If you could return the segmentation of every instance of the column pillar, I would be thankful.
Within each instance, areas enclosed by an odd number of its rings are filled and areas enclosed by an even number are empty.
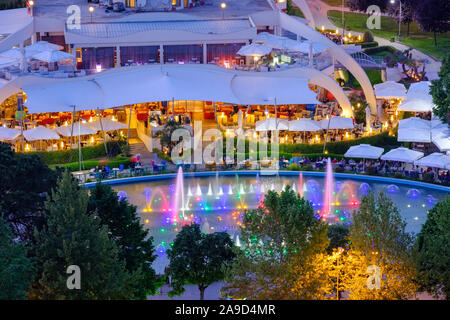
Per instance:
[[[207,64],[207,44],[205,43],[203,43],[203,64]]]
[[[121,57],[120,46],[116,46],[116,68],[120,68],[121,66]]]
[[[162,45],[160,45],[160,64],[164,64],[164,46]]]

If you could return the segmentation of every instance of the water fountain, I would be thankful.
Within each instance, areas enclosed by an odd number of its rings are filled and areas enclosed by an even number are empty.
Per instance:
[[[179,167],[176,179],[175,190],[175,196],[172,211],[173,211],[175,215],[180,215],[180,218],[185,218],[184,213],[185,209],[184,190],[184,185],[183,172],[182,167]],[[180,214],[180,210],[181,208],[181,212]]]
[[[332,159],[328,158],[327,162],[325,178],[324,194],[323,201],[322,212],[321,216],[325,218],[329,217],[332,212],[333,195],[334,185],[333,173],[332,169],[331,160]]]
[[[143,192],[145,196],[146,202],[146,206],[143,210],[143,212],[150,212],[152,211],[151,206],[151,189],[150,187],[146,187]]]
[[[304,196],[303,187],[304,189],[303,179],[303,175],[304,174],[300,173],[299,178],[299,187],[298,189],[300,197],[303,197]]]

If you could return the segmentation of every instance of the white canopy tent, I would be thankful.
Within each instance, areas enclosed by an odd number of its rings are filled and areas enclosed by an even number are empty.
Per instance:
[[[4,57],[0,57],[0,68],[4,68],[12,66],[19,65],[20,63],[20,61],[16,59],[12,58]]]
[[[252,44],[241,47],[237,54],[243,56],[259,56],[257,57],[268,55],[273,50],[269,47],[265,46],[255,43],[252,43]]]
[[[129,127],[128,126],[128,125],[123,123],[106,118],[102,118],[101,123],[100,120],[96,120],[92,122],[87,122],[85,125],[94,130],[98,131],[102,131],[103,127],[103,131],[107,132],[110,131],[121,130]]]
[[[2,57],[19,60],[20,62],[23,58],[23,53],[25,54],[25,58],[28,59],[32,57],[34,55],[40,52],[34,49],[30,49],[29,45],[28,47],[20,48],[13,48],[3,52],[0,52],[0,57]]]
[[[289,121],[289,131],[306,131],[313,132],[322,130],[320,123],[317,121],[312,120],[307,118],[303,118],[297,120]]]
[[[403,129],[399,128],[398,131],[398,137],[397,141],[402,142],[413,142],[426,143],[430,143],[431,141],[431,133],[430,129],[409,129],[411,128]]]
[[[432,97],[429,92],[431,83],[428,81],[421,81],[423,82],[412,83],[410,87],[407,94],[406,100],[402,102],[399,106],[397,110],[399,111],[420,112],[431,112],[433,107],[435,107],[432,101]]]
[[[450,130],[447,124],[445,124],[439,121],[438,125],[433,126],[432,124],[431,135],[431,140],[439,149],[439,150],[443,152],[450,151]]]
[[[375,93],[377,99],[405,99],[407,96],[406,92],[406,88],[403,84],[392,81],[388,81],[386,82],[374,85]]]
[[[352,129],[354,128],[353,119],[351,118],[344,118],[339,116],[335,116],[328,119],[324,119],[320,121],[321,128],[325,130],[329,129],[333,130],[338,129]]]
[[[260,120],[256,122],[255,126],[255,130],[258,131],[263,131],[282,130],[288,130],[289,128],[289,124],[288,120],[271,118],[267,118],[269,119]]]
[[[46,41],[39,41],[27,47],[30,51],[31,50],[42,52],[47,51],[60,50],[64,49],[64,47],[56,44],[50,43]]]
[[[20,130],[2,127],[0,127],[0,140],[6,141],[10,141],[16,139],[20,134]]]
[[[58,134],[52,130],[42,126],[38,126],[38,127],[31,129],[23,131],[23,135],[25,139],[25,140],[29,141],[50,140],[59,140],[60,138]]]
[[[425,129],[430,130],[431,128],[431,122],[417,117],[413,117],[405,119],[399,121],[399,129],[413,129],[411,130],[418,129]]]
[[[381,160],[394,161],[396,161],[408,163],[412,163],[417,160],[423,157],[425,153],[402,147],[398,148],[394,149],[381,156]]]
[[[420,166],[430,167],[437,168],[445,169],[448,166],[450,166],[450,155],[446,155],[441,153],[434,153],[432,154],[415,161],[414,162],[415,165]]]
[[[72,131],[72,127],[71,125],[63,126],[58,127],[54,129],[56,132],[62,136],[68,137],[82,135],[90,135],[95,134],[98,132],[97,131],[84,124],[75,124],[73,128],[73,133]]]
[[[410,117],[412,118],[404,119],[399,121],[398,134],[398,142],[412,142],[431,143],[431,122],[426,120],[421,119],[416,117]]]
[[[302,42],[298,41],[285,37],[274,35],[267,32],[261,32],[256,36],[255,42],[264,44],[264,46],[287,51],[295,51],[305,53],[310,53],[311,50],[314,54],[325,50],[329,47],[321,43],[310,41],[306,41]]]
[[[344,155],[346,157],[355,158],[372,159],[376,159],[380,158],[380,157],[384,151],[384,149],[379,147],[375,147],[368,144],[362,144],[355,146],[351,146],[348,150]]]
[[[57,62],[63,60],[71,60],[75,59],[75,56],[71,54],[62,51],[54,50],[52,51],[48,51],[40,52],[36,54],[32,55],[32,58],[38,60],[46,62],[51,63]]]

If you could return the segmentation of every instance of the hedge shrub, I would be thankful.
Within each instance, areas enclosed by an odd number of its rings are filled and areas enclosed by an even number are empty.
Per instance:
[[[78,160],[79,156],[79,152],[77,148],[72,150],[45,151],[29,152],[26,154],[37,154],[42,160],[42,161],[48,165],[55,164],[67,164]],[[84,160],[88,160],[107,156],[105,155],[105,148],[103,143],[94,146],[90,146],[81,148],[82,158]],[[122,152],[122,148],[126,145],[126,141],[109,141],[107,145],[109,157],[114,157]],[[17,154],[20,156],[20,153]]]
[[[362,49],[371,48],[378,47],[378,42],[374,41],[370,41],[372,42],[362,42],[360,45]]]

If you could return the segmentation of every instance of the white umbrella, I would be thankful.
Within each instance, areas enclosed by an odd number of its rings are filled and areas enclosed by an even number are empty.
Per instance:
[[[27,47],[30,50],[41,51],[39,52],[47,51],[60,50],[64,49],[64,47],[56,44],[50,43],[46,41],[39,41]]]
[[[52,51],[48,51],[40,52],[36,54],[33,55],[32,58],[49,63],[61,61],[62,60],[75,59],[75,56],[71,54],[62,51],[54,50]]]
[[[325,45],[317,42],[309,41],[300,42],[286,37],[278,36],[266,32],[259,33],[254,41],[276,49],[291,51],[296,51],[304,53],[309,53],[312,48],[312,53],[317,53],[326,50],[328,47]]]
[[[22,52],[22,48],[13,48],[3,52],[0,52],[0,57],[10,58],[11,59],[22,60],[23,57]],[[35,54],[39,53],[41,51],[34,50],[29,47],[24,47],[23,49],[25,52],[25,58],[30,58]]]
[[[449,155],[445,155],[441,153],[434,153],[432,154],[415,161],[414,162],[415,165],[422,166],[438,168],[440,168],[444,169],[448,166],[450,166],[450,157]]]
[[[28,130],[26,130],[22,133],[27,141],[49,140],[59,140],[60,138],[58,134],[52,130],[42,126],[38,126],[38,127]]]
[[[111,131],[124,129],[129,127],[127,125],[123,123],[106,118],[102,118],[102,121],[96,120],[95,121],[86,123],[86,126],[90,127],[92,129],[97,131],[101,131],[103,127],[103,131]]]
[[[431,98],[430,92],[430,88],[431,82],[427,81],[422,81],[420,82],[412,83],[408,91],[407,98],[410,99],[416,98],[423,99],[423,98],[427,99]]]
[[[17,59],[5,57],[0,57],[0,68],[4,68],[15,65],[19,65],[21,63]]]
[[[20,130],[2,127],[0,127],[0,140],[3,140],[8,141],[13,140],[19,136],[20,134]]]
[[[402,147],[401,147],[394,149],[381,156],[381,160],[396,161],[410,163],[412,163],[417,160],[424,156],[424,153],[406,148]]]
[[[344,156],[346,157],[355,158],[372,159],[376,159],[380,158],[380,157],[384,151],[384,149],[379,147],[375,147],[368,144],[360,144],[362,145],[353,146],[348,149]]]
[[[374,85],[375,92],[376,98],[381,99],[406,99],[407,95],[405,86],[403,84],[392,81],[388,81],[386,82]]]
[[[270,54],[270,52],[273,50],[269,47],[263,46],[259,44],[253,43],[252,44],[241,47],[237,54],[243,56],[262,56]]]
[[[255,125],[256,129],[256,131],[262,131],[283,130],[288,130],[289,128],[289,123],[287,120],[281,119],[276,119],[277,121],[275,122],[275,118],[270,118],[266,119],[257,121]]]
[[[289,121],[289,131],[308,131],[312,132],[317,131],[323,130],[322,129],[319,122],[306,118],[302,118],[297,120]]]
[[[66,137],[82,135],[88,135],[95,134],[98,132],[84,124],[75,124],[73,130],[73,135],[72,132],[72,127],[71,125],[58,127],[54,129],[57,133],[61,135]]]
[[[298,51],[303,53],[307,53],[309,54],[311,49],[312,49],[312,53],[315,54],[323,51],[329,48],[325,45],[321,43],[311,41],[307,40],[309,41],[298,42],[298,45],[297,45],[295,50],[293,49],[295,51]]]
[[[339,116],[335,116],[328,119],[324,119],[320,121],[320,126],[321,124],[322,129],[326,130],[327,129],[352,129],[354,128],[353,119],[349,118],[344,118]]]

